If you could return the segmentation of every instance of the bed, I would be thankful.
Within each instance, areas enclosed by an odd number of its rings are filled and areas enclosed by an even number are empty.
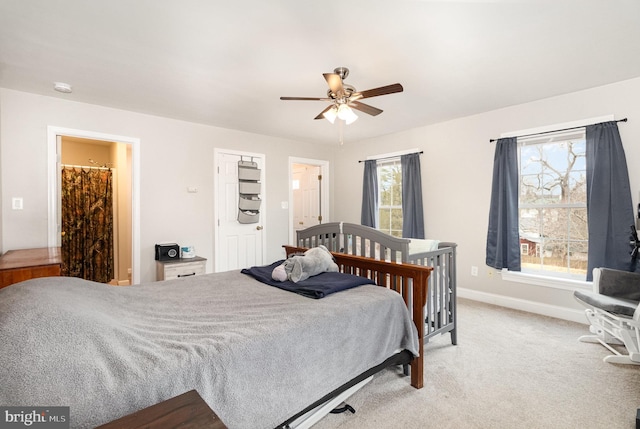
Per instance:
[[[125,287],[112,286],[73,278],[53,277],[30,280],[0,289],[0,406],[70,406],[71,427],[95,427],[180,394],[195,389],[229,428],[302,427],[308,416],[331,400],[370,378],[373,373],[389,365],[411,364],[411,383],[416,389],[423,386],[422,352],[424,323],[413,324],[413,320],[422,320],[429,269],[335,253],[335,259],[341,272],[371,279],[376,284],[360,286],[314,299],[266,285],[237,270]]]
[[[456,326],[457,322],[456,311],[457,294],[456,289],[456,243],[433,240],[408,239],[395,237],[370,227],[346,222],[332,222],[313,226],[303,230],[296,231],[296,245],[302,247],[326,246],[330,251],[363,256],[377,260],[394,261],[431,267],[433,270],[430,276],[425,313],[425,342],[437,335],[450,333],[452,344],[457,344]]]

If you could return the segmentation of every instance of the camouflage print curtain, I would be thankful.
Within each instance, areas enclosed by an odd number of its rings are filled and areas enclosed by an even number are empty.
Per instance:
[[[62,171],[61,189],[62,199],[61,203],[62,207],[62,255],[63,261],[62,274],[66,276],[77,277],[102,283],[106,283],[112,280],[114,275],[113,234],[113,215],[112,174],[111,170],[88,168],[83,169],[64,167]]]

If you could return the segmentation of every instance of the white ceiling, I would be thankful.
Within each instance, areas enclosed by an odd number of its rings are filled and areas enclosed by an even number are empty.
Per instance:
[[[636,0],[390,0],[386,1],[236,0],[119,0],[97,1],[65,0],[0,0],[0,86],[12,89],[295,140],[333,144],[339,141],[340,125],[312,119],[328,105],[322,101],[280,101],[279,96],[325,97],[327,86],[322,74],[342,65],[351,70],[345,82],[363,90],[400,82],[405,92],[366,99],[366,103],[385,111],[375,118],[360,112],[357,122],[343,128],[344,142],[359,140],[640,76],[640,1]],[[54,80],[72,84],[73,94],[53,92]]]

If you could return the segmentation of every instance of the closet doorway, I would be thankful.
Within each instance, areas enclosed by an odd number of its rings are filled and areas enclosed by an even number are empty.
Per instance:
[[[131,285],[131,173],[131,152],[127,144],[97,140],[92,140],[66,136],[61,136],[61,251],[63,262],[62,275],[76,277],[88,280],[116,285]]]
[[[63,274],[109,284],[122,286],[139,283],[139,211],[136,197],[138,180],[135,159],[138,139],[124,138],[74,130],[66,130],[49,127],[49,247],[61,247],[63,263]]]
[[[329,222],[329,161],[289,157],[289,193],[290,208],[289,213],[290,235],[289,242],[295,244],[296,231],[320,224]]]

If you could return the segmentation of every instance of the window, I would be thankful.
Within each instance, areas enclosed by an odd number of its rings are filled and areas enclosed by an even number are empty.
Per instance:
[[[403,222],[402,203],[402,177],[401,162],[399,158],[394,159],[378,163],[377,169],[378,179],[379,223],[378,230],[397,237],[402,237]]]
[[[587,269],[588,231],[586,201],[586,152],[585,129],[578,129],[569,133],[550,135],[540,135],[518,140],[519,156],[519,216],[522,272],[548,274],[573,278],[584,278]],[[529,252],[533,247],[536,252]]]

